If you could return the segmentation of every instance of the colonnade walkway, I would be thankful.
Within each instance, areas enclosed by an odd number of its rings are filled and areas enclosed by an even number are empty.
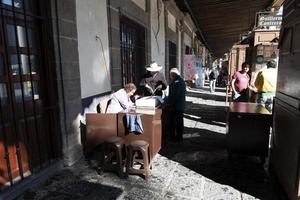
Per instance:
[[[183,141],[179,143],[165,142],[159,155],[157,155],[153,163],[150,179],[146,182],[142,177],[135,175],[131,175],[126,179],[119,178],[116,174],[107,172],[99,173],[95,170],[96,166],[96,160],[88,161],[83,159],[75,165],[62,171],[42,185],[29,191],[25,192],[23,196],[18,198],[26,200],[41,199],[59,200],[92,199],[92,200],[101,199],[105,200],[112,199],[144,200],[153,199],[161,200],[168,199],[189,200],[187,199],[220,200],[252,200],[256,199],[269,200],[281,200],[286,199],[280,187],[274,178],[270,177],[266,169],[268,164],[262,165],[259,158],[246,156],[235,156],[231,159],[228,159],[226,149],[226,117],[227,107],[225,104],[225,88],[218,88],[212,95],[207,87],[202,89],[188,89],[187,96],[187,107],[184,116],[184,123],[185,125]]]

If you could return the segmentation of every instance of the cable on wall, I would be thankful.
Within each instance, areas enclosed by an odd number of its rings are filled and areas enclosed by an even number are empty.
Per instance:
[[[104,51],[103,43],[101,37],[98,35],[95,36],[97,42],[98,40],[100,43],[101,48],[101,52],[104,62],[105,67],[105,71],[107,76],[110,80],[108,81],[111,81],[111,79],[110,75],[108,71],[108,68],[105,56]]]
[[[158,0],[156,1],[157,17],[157,22],[158,20],[157,27],[157,31],[154,30],[152,26],[152,31],[153,31],[157,46],[158,50],[158,53],[160,53],[160,48],[158,40],[158,35],[160,31],[160,18],[162,11],[162,4],[160,0]]]

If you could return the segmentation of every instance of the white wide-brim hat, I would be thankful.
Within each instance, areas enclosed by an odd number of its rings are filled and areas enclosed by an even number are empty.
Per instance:
[[[180,75],[180,73],[178,69],[176,68],[171,68],[170,73],[174,73],[178,75]]]
[[[152,72],[160,71],[162,68],[163,67],[159,65],[155,62],[152,62],[152,63],[146,66],[146,70]]]

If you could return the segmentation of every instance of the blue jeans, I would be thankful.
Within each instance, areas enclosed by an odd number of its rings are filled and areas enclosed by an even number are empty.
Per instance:
[[[259,93],[258,96],[258,103],[263,106],[270,112],[272,113],[273,105],[273,100],[275,95],[276,94],[272,92],[269,92],[265,93]]]

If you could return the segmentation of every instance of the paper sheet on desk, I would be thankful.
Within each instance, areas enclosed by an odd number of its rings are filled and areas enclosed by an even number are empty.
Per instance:
[[[142,107],[131,106],[131,107],[128,108],[130,109],[123,111],[126,113],[131,113],[142,114],[151,115],[155,115],[155,109],[144,108]]]
[[[153,109],[149,109],[137,108],[133,111],[135,111],[135,113],[142,114],[151,115],[155,115],[155,110]]]
[[[143,97],[135,101],[137,102],[135,102],[136,108],[150,109],[154,109],[160,105],[164,103],[164,101],[162,97],[160,96],[146,96],[148,97]]]

